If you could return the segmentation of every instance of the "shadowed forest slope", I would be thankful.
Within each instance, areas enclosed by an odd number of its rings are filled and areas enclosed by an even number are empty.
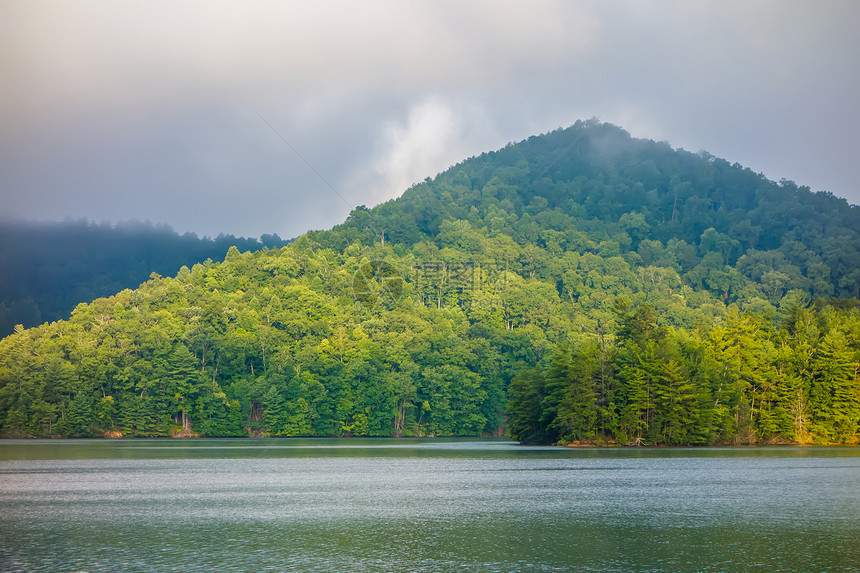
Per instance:
[[[68,317],[77,304],[113,294],[123,289],[136,287],[153,273],[174,275],[182,265],[189,265],[209,259],[222,260],[228,248],[234,244],[244,250],[281,247],[287,243],[275,235],[265,235],[259,240],[220,235],[214,239],[200,238],[190,233],[180,235],[167,226],[156,226],[148,223],[96,224],[86,220],[48,223],[20,222],[0,222],[0,336],[11,334],[16,323],[28,327]]]

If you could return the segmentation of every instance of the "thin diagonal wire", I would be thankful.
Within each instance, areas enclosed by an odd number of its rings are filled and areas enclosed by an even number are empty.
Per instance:
[[[304,158],[295,147],[274,128],[256,109],[255,112],[262,121],[287,145],[318,177],[322,181],[352,210],[356,208],[340,194],[319,172],[315,169],[313,165]]]

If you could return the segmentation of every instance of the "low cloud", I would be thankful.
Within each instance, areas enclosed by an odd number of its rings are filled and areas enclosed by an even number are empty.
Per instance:
[[[384,150],[374,164],[373,201],[379,202],[396,197],[405,189],[427,177],[431,177],[463,159],[469,152],[470,138],[465,132],[474,124],[475,117],[466,118],[447,105],[432,99],[417,104],[410,109],[404,122],[389,122],[384,129]]]

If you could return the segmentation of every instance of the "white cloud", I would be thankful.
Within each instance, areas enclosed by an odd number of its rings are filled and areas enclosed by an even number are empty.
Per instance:
[[[376,192],[382,200],[397,196],[406,188],[428,176],[432,176],[462,158],[462,137],[461,120],[456,117],[452,109],[436,101],[428,101],[415,106],[410,110],[405,123],[392,123],[385,128],[385,137],[387,149],[375,165],[379,188]]]
[[[408,107],[398,119],[388,120],[380,127],[376,149],[367,166],[356,169],[347,179],[346,187],[370,206],[398,196],[412,185],[437,174],[466,158],[504,145],[510,139],[503,139],[503,132],[498,129],[498,117],[491,117],[482,106],[456,101],[450,101],[437,97],[428,97]]]

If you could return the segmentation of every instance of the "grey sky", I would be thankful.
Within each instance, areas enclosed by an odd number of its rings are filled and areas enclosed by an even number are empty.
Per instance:
[[[860,4],[855,1],[728,1],[428,2],[94,1],[59,2],[0,0],[0,216],[42,219],[149,220],[204,234],[231,233],[253,236],[275,232],[287,237],[340,222],[354,205],[379,203],[466,157],[593,116],[620,125],[632,133],[694,151],[703,149],[776,179],[786,178],[860,203],[860,110],[860,41],[856,33]],[[346,200],[342,202],[256,114],[263,115]]]

